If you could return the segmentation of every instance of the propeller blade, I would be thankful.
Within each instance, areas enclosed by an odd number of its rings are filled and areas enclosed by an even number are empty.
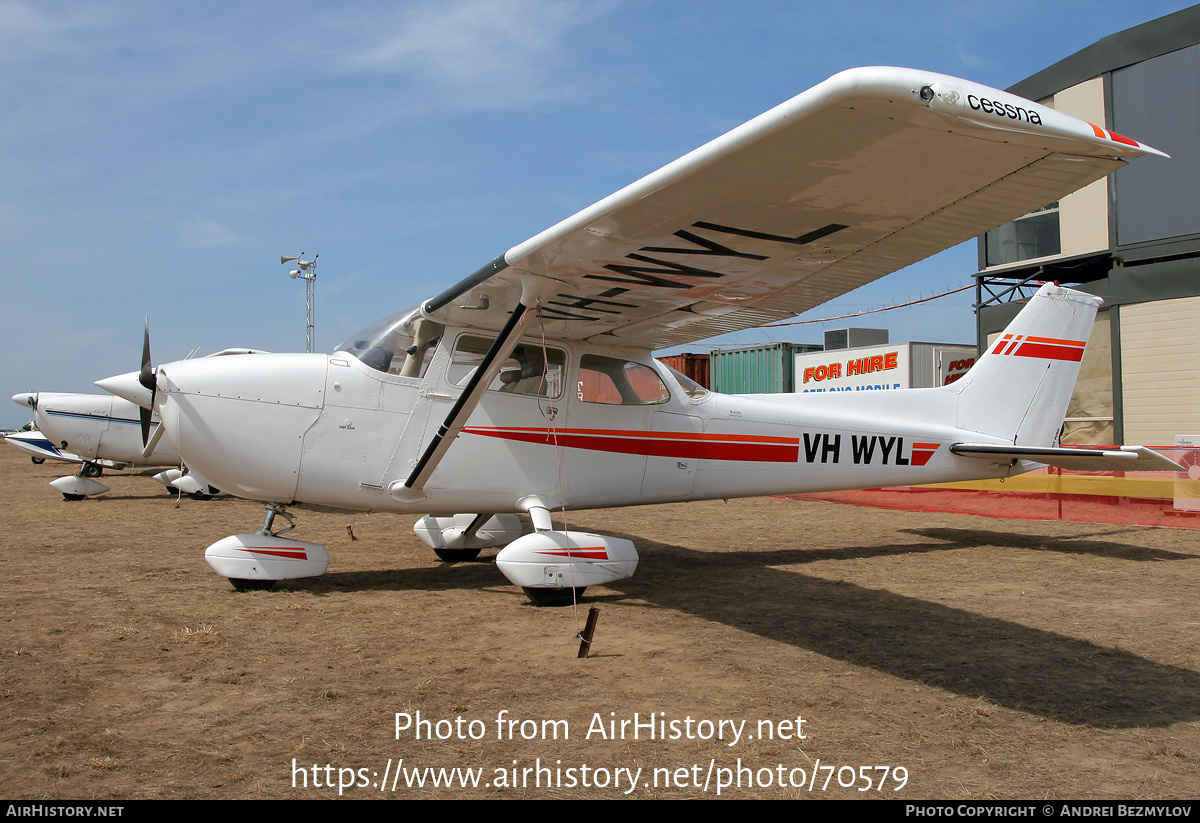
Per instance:
[[[145,328],[141,368],[139,377],[139,381],[142,386],[147,389],[153,391],[155,386],[155,377],[153,368],[151,364],[150,340],[147,317]]]
[[[152,365],[150,347],[150,339],[147,317],[145,328],[141,367],[139,375],[139,383],[151,392],[150,408],[140,408],[140,417],[142,441],[147,455],[157,444],[157,439],[162,433],[161,424],[152,446],[149,441],[149,435],[157,384],[157,376]]]
[[[139,415],[142,440],[144,448],[149,448],[149,433],[153,412],[152,410],[139,407]],[[156,431],[156,438],[161,429],[161,424],[157,433]]]
[[[148,459],[155,449],[159,442],[164,432],[164,427],[160,424],[148,442],[145,441],[145,436],[143,433],[144,445],[142,455],[144,459]],[[142,419],[146,421],[143,425],[148,425],[148,417],[150,413],[143,410],[145,414]]]

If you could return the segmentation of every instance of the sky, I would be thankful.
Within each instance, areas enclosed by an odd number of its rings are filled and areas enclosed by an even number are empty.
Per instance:
[[[139,367],[143,325],[148,317],[156,364],[239,345],[275,351],[304,351],[304,285],[289,279],[279,254],[317,254],[316,349],[326,352],[374,319],[433,296],[525,239],[842,69],[865,65],[894,65],[930,70],[1004,88],[1104,37],[1188,6],[1159,0],[960,0],[956,2],[631,0],[438,0],[434,2],[162,2],[158,0],[0,0],[0,342],[10,354],[0,368],[0,398],[21,391],[95,391],[92,381]],[[741,332],[720,342],[727,347],[781,341],[820,342],[824,328],[888,327],[893,341],[974,342],[971,291],[930,303],[855,320]],[[978,255],[972,241],[809,312],[817,319],[905,302],[972,282]],[[12,403],[2,403],[0,427],[20,426],[30,416]]]

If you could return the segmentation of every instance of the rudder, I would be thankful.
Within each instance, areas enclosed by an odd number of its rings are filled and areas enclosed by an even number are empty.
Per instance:
[[[1102,301],[1097,297],[1046,283],[1041,287],[1016,317],[963,378],[944,389],[957,395],[957,427],[982,433],[1022,446],[1056,446],[1097,310]]]

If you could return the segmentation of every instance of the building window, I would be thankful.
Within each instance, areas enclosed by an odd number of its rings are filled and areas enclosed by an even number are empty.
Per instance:
[[[991,231],[986,234],[986,265],[990,267],[1061,254],[1059,215],[1059,203],[1055,202]]]

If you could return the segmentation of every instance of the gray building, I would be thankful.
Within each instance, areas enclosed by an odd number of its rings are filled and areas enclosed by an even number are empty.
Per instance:
[[[1032,293],[1039,281],[1056,281],[1102,297],[1106,301],[1095,324],[1064,434],[1064,443],[1133,443],[1172,446],[1176,435],[1200,433],[1200,5],[1109,36],[1013,86],[1008,90],[1170,153],[1171,160],[1148,156],[1073,194],[995,230],[980,238],[977,283],[978,324],[981,344],[1000,331],[1020,307],[1014,302]]]

